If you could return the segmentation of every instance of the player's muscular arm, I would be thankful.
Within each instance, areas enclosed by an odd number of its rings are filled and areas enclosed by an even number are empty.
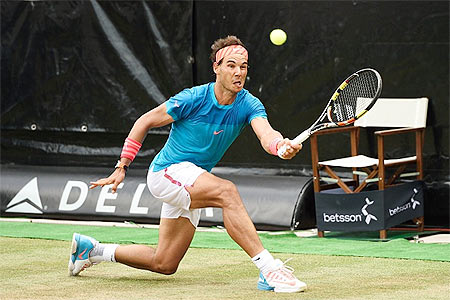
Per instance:
[[[267,119],[263,118],[256,118],[251,121],[251,125],[255,133],[260,141],[262,146],[266,152],[272,154],[270,150],[270,144],[277,138],[282,139],[277,145],[279,149],[284,144],[288,145],[288,150],[282,158],[285,159],[289,159],[293,158],[302,147],[301,145],[296,144],[292,144],[290,140],[286,138],[284,140],[282,135],[277,131],[273,129]]]
[[[277,131],[273,129],[267,119],[263,118],[256,118],[251,121],[251,125],[253,129],[253,130],[260,141],[261,145],[266,152],[270,153],[270,149],[269,148],[272,141],[276,138],[284,139],[283,138],[283,136]]]
[[[143,141],[149,129],[157,127],[161,127],[169,124],[174,121],[172,117],[167,113],[165,103],[164,103],[146,113],[139,118],[134,124],[128,136],[131,139],[140,143]],[[109,177],[100,179],[91,183],[90,188],[94,188],[98,186],[102,186],[112,184],[111,191],[115,193],[119,184],[125,179],[126,170],[122,168],[116,168],[112,174]],[[128,167],[131,163],[133,161],[125,157],[121,157],[119,161]]]
[[[139,118],[137,119],[128,136],[130,138],[137,141],[142,142],[150,129],[164,126],[170,124],[175,120],[167,113],[165,102],[157,107],[144,114]]]

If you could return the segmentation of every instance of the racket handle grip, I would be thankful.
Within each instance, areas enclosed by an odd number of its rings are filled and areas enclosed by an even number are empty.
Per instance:
[[[300,144],[302,143],[309,138],[310,134],[309,135],[309,131],[305,131],[292,140],[292,143],[296,144]],[[285,154],[287,147],[288,146],[284,145],[278,149],[277,153],[280,158]]]
[[[310,137],[309,131],[305,130],[307,131],[304,131],[295,138],[293,138],[295,139],[291,141],[296,144],[301,144],[305,141]]]

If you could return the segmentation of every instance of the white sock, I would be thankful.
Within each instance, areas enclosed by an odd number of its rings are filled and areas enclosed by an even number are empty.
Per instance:
[[[97,242],[95,246],[89,255],[89,259],[94,263],[98,263],[104,261],[112,262],[116,262],[115,257],[115,251],[119,245],[117,244],[104,244]]]
[[[275,264],[275,261],[273,257],[268,251],[269,250],[264,249],[263,251],[252,258],[253,263],[258,267],[263,274],[264,274],[273,269]]]

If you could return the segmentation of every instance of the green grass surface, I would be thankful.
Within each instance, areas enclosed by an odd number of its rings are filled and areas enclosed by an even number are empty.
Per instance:
[[[355,234],[331,234],[325,238],[312,237],[308,238],[300,238],[288,232],[281,235],[274,235],[267,233],[260,234],[261,240],[266,248],[275,253],[286,253],[332,255],[411,259],[445,261],[450,262],[450,244],[434,244],[412,243],[403,238],[406,234],[397,232],[388,232],[392,240],[384,242],[372,240],[377,233]],[[145,228],[104,227],[98,226],[64,225],[44,224],[24,222],[2,222],[0,224],[0,236],[10,237],[37,238],[59,240],[71,240],[73,232],[77,232],[91,236],[102,242],[130,244],[130,243],[147,244],[156,244],[158,239],[158,230]],[[195,248],[240,249],[225,232],[197,232],[192,243],[191,247]]]
[[[258,271],[243,251],[235,250],[190,248],[180,266],[178,272],[170,276],[159,275],[151,272],[133,269],[117,263],[102,263],[85,270],[77,277],[68,277],[67,270],[70,242],[66,241],[38,239],[0,237],[0,299],[188,299],[246,299],[402,299],[447,299],[450,292],[450,263],[446,262],[362,257],[297,254],[280,253],[275,255],[281,259],[294,258],[288,263],[296,269],[295,274],[308,284],[308,291],[297,294],[276,294],[272,292],[263,292],[256,289]]]

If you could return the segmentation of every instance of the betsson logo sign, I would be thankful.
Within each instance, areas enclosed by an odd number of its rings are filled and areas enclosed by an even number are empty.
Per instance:
[[[5,212],[12,213],[43,214],[47,207],[42,205],[38,185],[38,178],[34,177],[25,185],[7,205]],[[65,186],[59,202],[58,211],[65,212],[75,211],[83,206],[87,199],[89,188],[85,182],[68,180]],[[115,213],[116,205],[107,205],[105,201],[117,199],[119,190],[123,188],[124,182],[118,185],[118,192],[114,194],[110,192],[111,185],[102,187],[96,203],[95,213]],[[133,195],[130,206],[129,213],[132,214],[144,215],[148,214],[149,208],[139,206],[142,195],[146,187],[146,183],[140,183],[137,187]],[[213,208],[205,208],[206,217],[213,217]],[[70,197],[72,195],[78,195],[78,198]]]
[[[365,217],[364,221],[369,225],[372,220],[377,221],[377,217],[371,214],[367,211],[367,208],[375,202],[369,200],[371,199],[367,198],[366,197],[365,202],[366,202],[361,209],[362,214],[337,214],[339,213],[329,214],[323,213],[323,221],[326,223],[349,223],[362,222],[363,218],[364,217]]]
[[[361,222],[362,220],[362,214],[339,214],[337,213],[333,214],[329,214],[323,213],[323,218],[324,222],[329,223],[348,223]]]
[[[392,216],[393,216],[402,212],[406,211],[410,209],[415,210],[418,205],[421,205],[421,203],[415,199],[415,197],[418,193],[418,191],[415,187],[413,190],[413,193],[411,197],[409,202],[403,205],[392,208],[394,209],[389,208],[389,215]]]

